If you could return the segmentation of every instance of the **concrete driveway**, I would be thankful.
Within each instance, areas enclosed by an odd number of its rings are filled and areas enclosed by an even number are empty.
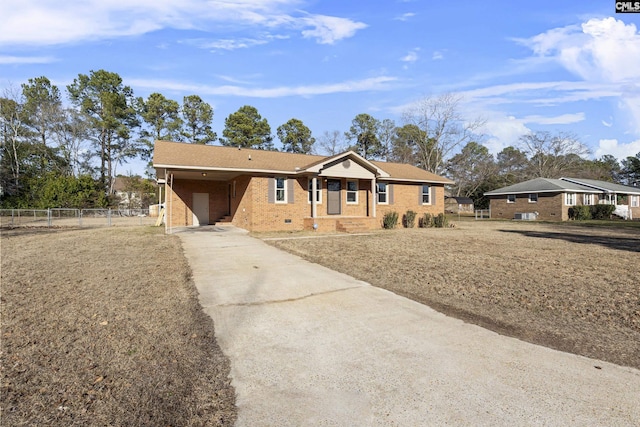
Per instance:
[[[273,248],[235,228],[204,227],[179,233],[192,270],[203,308],[214,320],[218,343],[231,361],[231,377],[237,394],[238,426],[431,426],[436,425],[477,426],[513,425],[592,426],[637,426],[640,421],[640,371],[552,350],[500,335],[443,315],[428,307]]]

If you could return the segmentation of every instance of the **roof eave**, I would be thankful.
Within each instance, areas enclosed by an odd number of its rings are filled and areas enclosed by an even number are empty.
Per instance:
[[[176,170],[191,171],[209,171],[232,172],[260,173],[271,174],[295,175],[302,174],[303,170],[296,171],[286,170],[260,169],[240,168],[207,167],[205,166],[186,166],[182,165],[160,164],[155,164],[152,166],[156,169]]]

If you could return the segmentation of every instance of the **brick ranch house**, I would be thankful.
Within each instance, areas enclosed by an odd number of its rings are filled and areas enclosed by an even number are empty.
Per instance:
[[[534,219],[557,221],[565,221],[569,219],[569,208],[578,205],[584,205],[607,204],[616,206],[616,214],[626,219],[640,218],[640,188],[626,186],[614,183],[589,179],[569,178],[552,179],[544,178],[538,178],[484,193],[490,200],[491,217],[510,219],[516,218],[527,219],[522,214],[533,214]]]
[[[406,210],[413,210],[420,217],[425,213],[436,215],[444,212],[444,185],[453,183],[447,179],[407,164],[368,161],[351,150],[331,157],[229,147],[210,146],[162,141],[155,141],[153,163],[159,182],[164,184],[165,223],[168,228],[213,224],[223,221],[251,231],[293,231],[317,229],[321,231],[355,231],[381,228],[384,214],[395,210],[401,219]]]

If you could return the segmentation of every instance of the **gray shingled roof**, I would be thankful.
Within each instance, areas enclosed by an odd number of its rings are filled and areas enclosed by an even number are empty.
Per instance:
[[[484,193],[486,196],[497,195],[532,193],[557,192],[566,192],[597,193],[601,192],[591,187],[589,187],[558,179],[542,178],[537,178]]]
[[[635,194],[640,195],[640,188],[636,187],[627,186],[615,183],[597,180],[588,179],[564,177],[560,179],[563,180],[587,186],[602,191],[608,191],[617,193],[630,194]]]

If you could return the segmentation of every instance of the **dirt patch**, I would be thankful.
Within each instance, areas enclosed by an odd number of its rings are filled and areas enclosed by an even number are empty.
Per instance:
[[[268,241],[273,245],[299,255],[307,259],[428,305],[444,313],[504,334],[549,347],[640,369],[640,231],[629,229],[584,228],[553,224],[478,221],[457,223],[454,229],[408,229],[380,232],[367,236],[308,238]]]
[[[3,230],[1,238],[2,372],[0,415],[3,425],[83,426],[96,425],[147,426],[151,425],[194,426],[232,425],[236,420],[235,394],[229,379],[229,362],[216,344],[213,321],[203,313],[178,237],[164,235],[162,230],[150,227],[83,230]]]

